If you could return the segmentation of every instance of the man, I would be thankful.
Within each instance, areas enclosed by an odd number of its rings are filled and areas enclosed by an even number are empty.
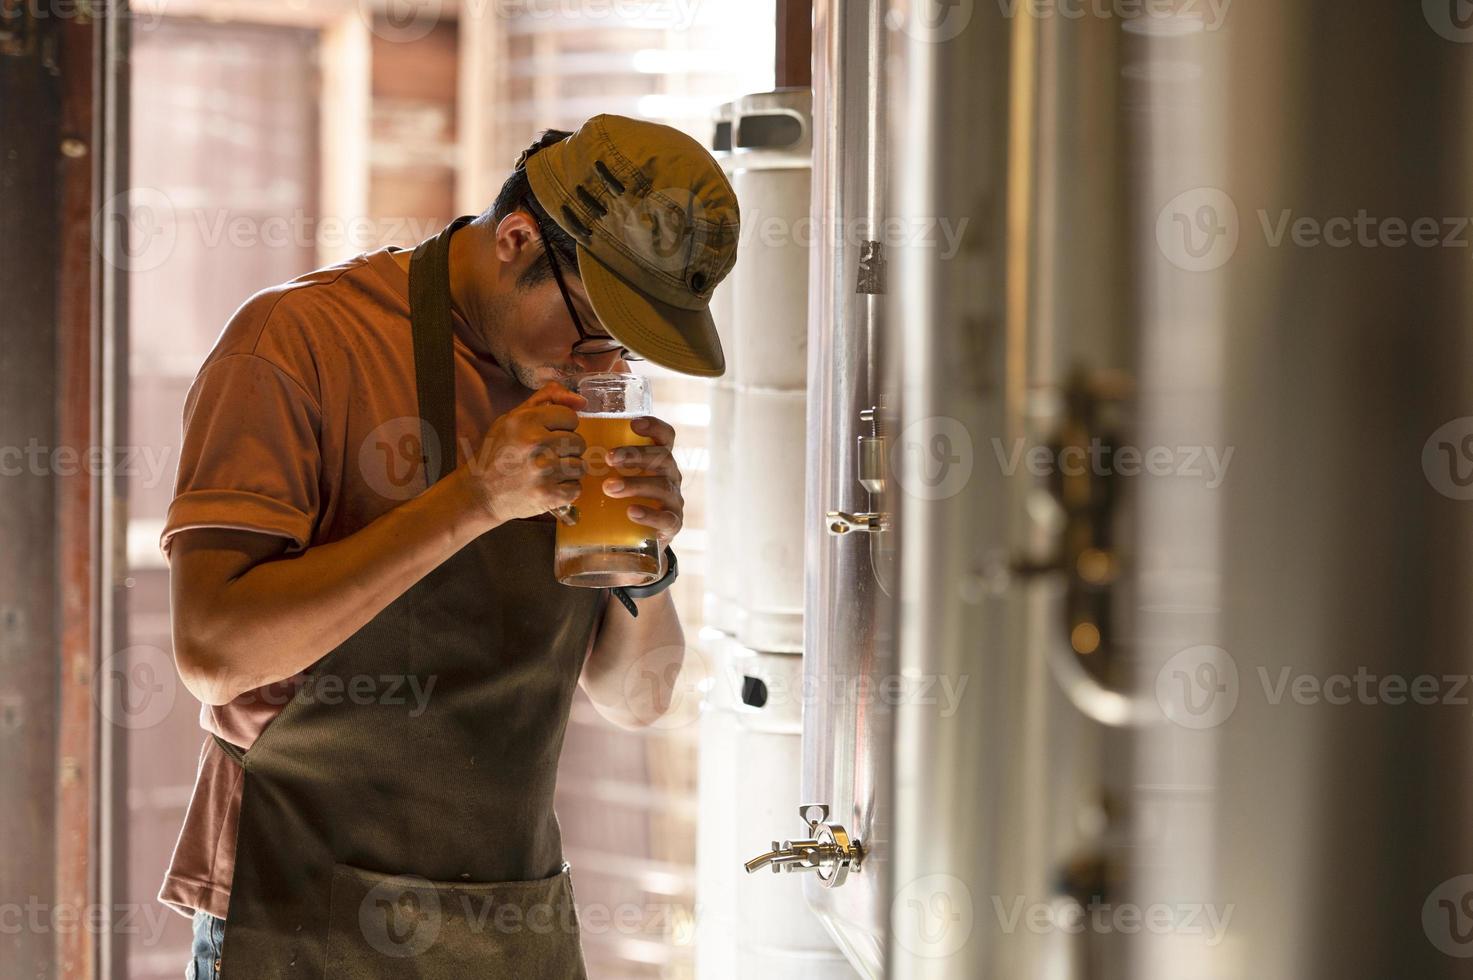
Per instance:
[[[384,248],[255,295],[233,317],[189,392],[177,489],[162,538],[170,562],[175,659],[183,682],[204,704],[205,741],[196,787],[160,898],[196,920],[192,976],[237,979],[295,976],[583,978],[570,878],[551,805],[557,760],[575,683],[614,722],[633,727],[658,717],[672,678],[683,657],[683,635],[665,579],[637,590],[571,589],[552,578],[554,510],[577,497],[586,446],[573,430],[583,399],[561,383],[577,372],[620,370],[639,356],[686,374],[720,376],[725,361],[707,304],[735,260],[738,209],[730,184],[700,144],[666,126],[603,114],[571,134],[551,130],[524,153],[494,204],[480,217],[459,219],[413,252]],[[609,449],[605,493],[642,502],[627,512],[666,545],[681,529],[683,505],[670,425],[652,416],[633,423],[652,445]]]

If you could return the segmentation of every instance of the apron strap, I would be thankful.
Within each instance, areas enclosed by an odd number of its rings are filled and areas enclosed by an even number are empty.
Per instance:
[[[421,456],[428,487],[457,467],[455,424],[455,393],[449,261],[451,235],[476,216],[466,215],[455,219],[437,235],[421,243],[412,254],[409,272],[409,287],[416,385],[421,426]]]

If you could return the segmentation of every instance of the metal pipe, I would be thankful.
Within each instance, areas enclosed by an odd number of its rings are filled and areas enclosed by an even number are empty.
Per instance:
[[[858,436],[869,431],[860,414],[878,403],[879,391],[874,378],[885,248],[881,235],[888,139],[883,127],[883,2],[818,0],[814,17],[814,151],[813,212],[816,230],[810,269],[809,382],[804,667],[805,693],[803,799],[795,802],[828,804],[833,818],[877,857],[834,888],[809,875],[803,885],[810,904],[860,973],[874,978],[881,972],[888,910],[884,875],[892,710],[873,695],[874,683],[893,675],[893,649],[886,634],[887,600],[879,579],[888,548],[872,548],[872,540],[891,532],[874,530],[837,534],[829,532],[829,513],[858,514],[883,510],[884,501],[860,484]]]

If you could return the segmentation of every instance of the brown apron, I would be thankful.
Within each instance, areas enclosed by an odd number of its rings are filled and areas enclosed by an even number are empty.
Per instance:
[[[586,979],[571,881],[552,804],[558,761],[575,686],[606,592],[560,585],[553,577],[554,519],[511,520],[484,534],[438,567],[311,668],[294,698],[245,753],[224,743],[245,769],[235,868],[220,967],[223,980],[378,978],[568,980]],[[426,471],[432,479],[455,467],[454,406],[448,267],[449,238],[459,221],[416,249],[409,272],[417,383],[427,436]]]

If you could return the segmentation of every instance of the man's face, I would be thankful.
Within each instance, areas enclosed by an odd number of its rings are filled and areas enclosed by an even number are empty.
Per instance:
[[[599,354],[573,354],[572,347],[580,338],[558,285],[550,274],[529,285],[520,278],[540,257],[541,248],[535,225],[527,214],[517,211],[503,219],[494,231],[494,252],[499,264],[495,275],[485,275],[477,284],[483,291],[479,305],[488,321],[483,327],[492,354],[524,387],[535,390],[551,381],[562,381],[577,373],[629,370],[617,350]],[[560,266],[570,299],[588,336],[609,336],[593,310],[576,269],[563,262]]]
[[[628,370],[617,350],[600,354],[573,354],[571,348],[580,339],[556,282],[548,278],[530,286],[518,285],[504,295],[497,311],[499,350],[492,349],[499,362],[511,372],[524,387],[535,390],[550,381],[563,381],[571,375],[587,372]],[[607,334],[593,310],[580,279],[564,268],[564,281],[584,329],[590,336]]]

